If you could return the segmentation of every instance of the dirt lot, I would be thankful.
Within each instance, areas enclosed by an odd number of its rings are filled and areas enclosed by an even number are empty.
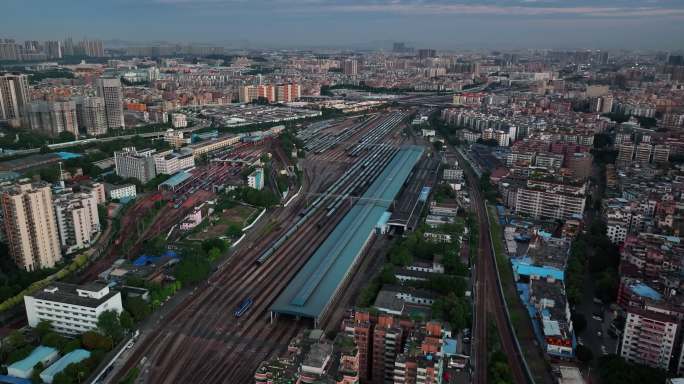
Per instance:
[[[248,220],[252,219],[258,215],[259,211],[257,208],[250,207],[248,206],[238,205],[221,213],[214,212],[211,219],[213,224],[206,227],[202,230],[189,236],[188,240],[196,240],[200,241],[225,235],[226,232],[230,225],[235,224],[242,228],[248,225]]]

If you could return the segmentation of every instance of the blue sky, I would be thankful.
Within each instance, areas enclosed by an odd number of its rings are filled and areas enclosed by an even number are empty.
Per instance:
[[[249,42],[250,46],[294,47],[315,46],[378,46],[393,41],[406,41],[415,46],[443,48],[633,48],[684,49],[684,0],[417,0],[51,0],[3,0],[0,15],[0,36],[18,39],[54,39],[66,36],[139,41],[163,40],[185,42]]]

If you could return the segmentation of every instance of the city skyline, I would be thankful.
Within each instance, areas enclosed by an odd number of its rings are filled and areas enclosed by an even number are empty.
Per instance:
[[[42,0],[28,3],[10,0],[4,5],[3,13],[7,16],[0,28],[0,35],[7,38],[47,40],[69,36],[138,42],[161,41],[209,43],[239,48],[298,48],[327,46],[341,48],[387,48],[390,41],[408,41],[415,45],[428,46],[440,49],[486,48],[546,48],[551,49],[580,48],[601,49],[614,48],[683,49],[680,37],[684,32],[684,3],[668,0],[650,1],[620,0],[603,2],[599,6],[587,0],[558,1],[554,0],[456,1],[389,1],[343,0],[327,1],[311,0],[246,2],[238,0],[117,0],[91,8],[83,1],[56,4]],[[43,10],[40,15],[35,12],[36,6]]]

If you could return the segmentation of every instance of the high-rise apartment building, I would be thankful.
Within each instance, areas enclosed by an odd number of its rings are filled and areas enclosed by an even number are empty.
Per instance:
[[[5,74],[0,76],[0,121],[6,121],[10,126],[17,127],[21,124],[21,119],[25,107],[30,101],[28,82],[28,76],[21,74]]]
[[[436,50],[434,49],[419,49],[418,51],[418,55],[419,59],[433,58],[436,57]]]
[[[58,59],[62,58],[62,46],[60,41],[46,41],[44,46],[45,52],[49,60],[50,59]]]
[[[0,39],[0,60],[18,60],[17,50],[17,46],[15,40],[11,39]]]
[[[4,217],[5,232],[11,254],[16,264],[27,271],[31,271],[53,266],[62,259],[60,248],[59,235],[53,205],[51,188],[49,184],[40,182],[34,183],[24,181],[4,189],[2,193],[2,206]]]
[[[107,121],[105,103],[104,98],[100,97],[84,97],[76,100],[77,119],[79,124],[79,127],[84,129],[89,136],[95,136],[107,134]]]
[[[270,103],[276,102],[276,88],[272,85],[247,85],[239,88],[239,101],[243,103],[247,103],[256,101],[260,99],[264,100],[264,99]]]
[[[118,78],[99,78],[96,83],[98,96],[104,99],[106,119],[108,129],[116,129],[125,128],[123,109],[123,96],[121,83]]]
[[[154,157],[155,150],[151,149],[138,151],[135,147],[127,147],[120,151],[114,152],[116,174],[123,178],[133,178],[138,179],[141,183],[146,183],[156,176],[155,158]]]
[[[568,183],[544,181],[532,179],[528,179],[524,186],[520,186],[517,190],[515,196],[515,209],[518,214],[522,214],[537,218],[549,218],[566,220],[571,218],[582,217],[584,211],[586,200],[586,192],[587,184],[585,183],[574,185]]]
[[[84,40],[79,43],[79,47],[83,52],[84,55],[91,57],[104,57],[104,53],[103,44],[101,40]]]
[[[67,193],[57,197],[54,202],[57,223],[59,230],[60,242],[65,254],[70,254],[81,249],[89,247],[92,243],[96,235],[100,230],[100,224],[97,206],[97,200],[94,195],[86,193]]]
[[[358,64],[357,60],[353,59],[348,59],[350,60],[345,60],[342,65],[343,74],[351,76],[356,76],[358,73]]]
[[[78,122],[76,110],[76,104],[72,101],[60,101],[56,102],[34,101],[27,105],[25,114],[25,118],[31,130],[41,132],[49,136],[55,137],[64,132],[71,132],[77,139],[78,135]]]
[[[443,334],[443,330],[441,324],[437,322],[429,322],[423,327],[416,329],[410,331],[401,354],[397,356],[394,364],[393,379],[392,383],[438,384],[442,383],[442,379],[444,366],[442,354]]]
[[[291,83],[289,84],[281,84],[276,86],[276,98],[277,102],[291,102],[301,97],[301,86],[295,83]]]

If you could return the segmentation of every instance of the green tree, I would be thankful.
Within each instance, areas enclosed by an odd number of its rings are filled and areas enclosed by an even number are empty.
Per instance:
[[[208,257],[209,261],[213,262],[217,260],[221,255],[221,251],[218,248],[214,247],[208,253]]]
[[[119,317],[119,320],[122,327],[127,330],[133,330],[135,326],[135,322],[132,316],[129,312],[125,311],[123,311]]]
[[[83,346],[87,349],[92,350],[101,350],[108,351],[113,348],[113,340],[109,337],[93,331],[86,331],[81,337]]]
[[[31,381],[34,383],[41,383],[43,382],[41,378],[40,377],[40,373],[44,370],[44,366],[42,362],[39,362],[34,366],[33,371],[31,377]]]
[[[229,225],[226,231],[226,236],[233,238],[238,238],[243,235],[242,234],[242,229],[239,224],[234,224],[234,223]]]
[[[34,329],[39,339],[42,340],[46,334],[52,332],[52,325],[51,321],[45,320],[41,320],[36,326]]]
[[[146,301],[139,297],[128,297],[124,302],[124,306],[126,311],[131,314],[131,315],[136,322],[140,322],[149,316],[151,312],[151,307]]]
[[[204,280],[208,277],[211,271],[211,266],[208,259],[202,255],[196,252],[185,255],[177,265],[175,271],[175,277],[184,285],[192,285]]]
[[[123,338],[123,334],[124,330],[120,321],[119,315],[116,311],[110,310],[111,311],[106,311],[100,314],[98,318],[97,325],[98,329],[105,335],[111,338],[114,342],[118,342]]]
[[[54,332],[48,332],[42,339],[41,343],[46,346],[54,348],[62,351],[68,342],[68,339]]]
[[[395,275],[395,270],[394,266],[390,264],[386,264],[383,268],[380,274],[380,279],[383,285],[384,284],[395,284],[397,283],[397,279]]]
[[[413,260],[411,253],[407,248],[403,247],[395,247],[390,254],[390,261],[393,265],[404,267],[412,264]]]

